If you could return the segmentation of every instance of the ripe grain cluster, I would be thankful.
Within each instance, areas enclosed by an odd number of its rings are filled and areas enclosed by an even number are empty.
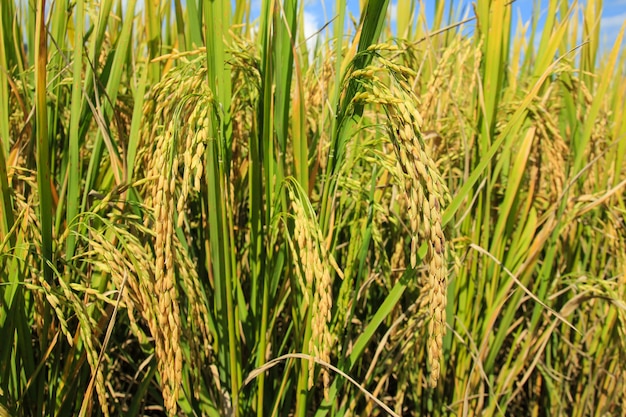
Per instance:
[[[499,0],[477,0],[470,19],[455,24],[454,2],[436,1],[432,17],[414,0],[362,2],[356,19],[349,18],[345,0],[333,4],[333,18],[314,39],[305,38],[304,3],[293,0],[253,2],[156,0],[140,11],[137,1],[7,0],[0,9],[0,416],[149,415],[188,416],[463,415],[619,415],[626,407],[626,222],[626,87],[622,27],[612,48],[600,44],[601,2],[549,1],[542,25],[511,26],[515,3]]]

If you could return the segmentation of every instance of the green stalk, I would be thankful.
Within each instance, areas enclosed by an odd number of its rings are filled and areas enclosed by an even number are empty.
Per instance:
[[[321,203],[320,224],[323,233],[328,232],[331,214],[326,212],[330,209],[328,202],[330,190],[332,187],[332,175],[334,170],[335,160],[335,146],[331,145],[328,160],[326,174],[324,179]],[[346,4],[345,0],[339,0],[337,3],[337,17],[334,28],[334,50],[340,53],[343,49],[343,36]],[[341,97],[342,80],[343,76],[342,71],[342,60],[338,57],[335,62],[335,75],[331,102],[333,106],[332,111],[339,112]],[[339,114],[332,114],[330,131],[333,136],[333,142],[337,141],[338,131],[343,121],[338,119]]]
[[[273,34],[266,33],[265,42],[272,45],[263,49],[268,52],[264,56],[263,100],[259,104],[263,106],[262,138],[261,147],[264,157],[263,161],[266,173],[264,188],[266,193],[265,206],[265,224],[271,224],[275,213],[286,207],[286,195],[282,185],[284,176],[290,120],[289,116],[294,55],[293,45],[296,39],[297,0],[285,0],[282,5],[278,2],[273,2],[274,8],[270,5],[264,11],[270,15],[273,22]],[[256,367],[262,367],[266,361],[268,318],[272,304],[270,300],[270,286],[275,286],[272,281],[273,275],[267,273],[276,260],[269,243],[264,250],[266,256],[264,268],[266,272],[256,278],[253,284],[262,286],[261,317],[258,336],[259,340],[256,357]],[[257,403],[257,415],[264,415],[265,375],[261,374],[258,380]],[[274,127],[276,136],[276,142],[278,149],[274,150]]]
[[[48,19],[48,30],[50,34],[50,39],[55,41],[49,41],[49,58],[47,79],[50,81],[49,92],[53,97],[59,97],[62,85],[54,79],[60,72],[64,65],[65,54],[67,39],[67,11],[69,4],[69,0],[56,0],[52,5]],[[48,126],[49,132],[58,132],[61,125],[62,125],[61,116],[62,107],[58,105],[54,105],[49,108]],[[61,163],[51,166],[51,176],[54,178],[61,178],[61,176],[56,176],[57,172],[61,172],[65,171],[66,161],[59,161]],[[59,231],[59,224],[63,216],[62,210],[57,210],[56,217],[56,222],[52,227]],[[58,206],[62,208],[64,205],[59,202]]]
[[[85,210],[89,195],[99,175],[103,146],[107,147],[110,164],[110,171],[113,175],[117,187],[125,182],[125,176],[126,172],[123,161],[119,152],[120,147],[115,141],[111,131],[112,121],[115,116],[113,112],[115,103],[120,89],[124,66],[127,60],[127,53],[131,45],[132,19],[125,19],[121,31],[107,76],[107,81],[104,93],[98,92],[92,109],[98,128],[95,142],[88,168],[82,202],[82,210]],[[130,0],[127,5],[129,13],[134,11],[136,0]]]
[[[35,46],[35,93],[36,137],[37,183],[40,203],[39,216],[41,231],[41,258],[40,267],[46,282],[51,283],[53,276],[51,266],[54,262],[53,257],[52,225],[53,213],[50,169],[48,127],[46,75],[47,71],[47,31],[45,23],[45,0],[37,0],[36,32],[37,40]],[[37,377],[35,385],[37,390],[38,414],[42,414],[44,403],[44,385],[45,381],[43,377]],[[47,303],[44,311],[43,328],[47,329],[51,323],[51,317],[49,305]],[[46,351],[48,347],[48,331],[43,331],[40,343],[41,351]]]
[[[614,92],[613,107],[615,114],[615,120],[616,120],[613,137],[618,139],[618,143],[616,148],[616,152],[614,158],[613,170],[616,174],[613,177],[612,186],[616,186],[620,180],[621,175],[616,175],[619,173],[623,172],[624,158],[626,155],[626,109],[624,109],[623,103],[626,102],[626,84],[619,82],[619,76],[617,76],[615,81],[617,85],[613,90]],[[621,61],[617,68],[622,68],[626,67],[626,54],[622,53]],[[623,36],[626,26],[623,25],[620,36]]]
[[[112,0],[103,0],[100,4],[99,13],[97,18],[93,24],[95,27],[90,36],[91,40],[88,54],[89,64],[84,75],[84,94],[81,106],[83,114],[91,116],[91,110],[88,104],[88,100],[92,95],[95,86],[94,77],[98,69],[98,64],[106,34],[108,17],[111,13],[112,5]],[[85,130],[89,129],[88,123],[82,128]]]
[[[215,96],[220,117],[213,112],[211,126],[213,139],[206,148],[207,162],[209,233],[211,253],[215,282],[215,301],[216,315],[221,321],[220,338],[225,338],[223,332],[227,331],[228,349],[228,361],[220,363],[226,372],[226,377],[230,385],[234,417],[240,414],[238,393],[241,382],[241,361],[238,354],[238,339],[236,334],[239,324],[236,320],[233,287],[234,248],[230,233],[233,229],[232,224],[232,213],[226,213],[227,207],[222,207],[222,201],[230,201],[228,194],[228,177],[224,168],[224,160],[229,160],[227,153],[231,146],[227,139],[229,132],[224,130],[228,123],[230,104],[230,76],[225,67],[227,60],[225,53],[224,40],[227,31],[225,27],[228,23],[227,16],[229,4],[225,2],[216,1],[205,4],[204,13],[206,28],[207,76],[209,85]],[[223,357],[220,348],[220,359]]]
[[[380,306],[376,311],[363,331],[356,340],[348,357],[343,370],[348,373],[352,370],[365,350],[378,328],[390,315],[400,300],[410,281],[415,279],[415,271],[411,269],[405,271],[401,279],[397,281],[393,288],[389,292]],[[344,380],[337,377],[330,386],[329,393],[329,399],[323,401],[321,406],[316,412],[315,417],[321,417],[326,416],[336,396],[343,384]],[[426,253],[427,247],[424,243],[420,249],[418,255],[419,259],[422,259]]]
[[[336,171],[343,161],[347,144],[358,121],[362,117],[363,105],[356,106],[349,114],[348,112],[352,99],[361,88],[359,84],[353,80],[349,81],[345,94],[342,98],[341,83],[344,75],[342,71],[343,63],[339,58],[334,65],[336,72],[333,99],[337,113],[333,119],[331,127],[332,137],[326,175],[323,186],[322,199],[321,219],[320,223],[323,233],[328,233],[332,216],[334,198],[329,198],[335,187],[337,179],[335,177]],[[363,69],[371,62],[372,56],[366,53],[367,48],[378,41],[385,21],[385,17],[388,6],[388,0],[373,0],[368,2],[366,8],[361,17],[360,26],[361,32],[358,45],[357,54],[352,64],[354,70]],[[335,47],[338,52],[342,51],[342,44],[345,6],[345,1],[340,0],[338,4],[338,18],[335,23]],[[344,58],[349,61],[351,57]]]
[[[159,81],[161,77],[161,68],[159,62],[152,62],[150,61],[160,55],[161,37],[161,28],[159,15],[160,11],[160,0],[147,0],[145,8],[146,16],[146,20],[147,40],[149,53],[148,76],[151,85]]]
[[[276,89],[275,94],[275,114],[274,112],[277,139],[280,147],[279,153],[284,156],[277,162],[281,163],[287,150],[287,140],[289,124],[289,116],[293,67],[294,59],[293,46],[296,40],[295,36],[297,28],[297,0],[284,0],[281,12],[274,15],[275,22],[274,27],[275,34],[274,53],[275,65],[274,65]]]
[[[249,156],[248,174],[249,178],[248,184],[249,202],[250,247],[250,262],[251,282],[250,309],[254,322],[258,322],[260,304],[259,291],[266,267],[264,254],[265,250],[264,244],[265,236],[264,230],[265,218],[265,208],[263,198],[264,193],[263,170],[265,156],[263,146],[263,138],[265,122],[264,115],[269,113],[269,105],[266,106],[265,93],[262,86],[258,103],[257,122],[259,129],[248,136]],[[262,56],[261,67],[261,74],[265,78],[268,57]],[[261,32],[260,36],[264,45],[269,41],[267,33]],[[269,2],[264,2],[262,16],[266,17]],[[262,384],[261,378],[259,384],[260,388]],[[263,46],[262,51],[268,50]]]
[[[15,15],[15,8],[12,0],[7,2],[0,2],[0,243],[4,240],[13,226],[13,210],[8,181],[8,176],[6,160],[10,150],[10,128],[9,117],[11,113],[9,105],[9,80],[7,74],[10,68],[9,64],[11,58],[7,40],[13,38],[13,32],[11,27],[7,27],[6,22],[10,18]],[[13,244],[15,241],[14,237],[9,237],[9,243]],[[13,56],[15,61],[17,56]]]
[[[53,213],[51,187],[48,129],[47,110],[46,67],[47,63],[47,30],[45,24],[45,0],[37,0],[37,19],[36,23],[37,41],[35,48],[35,80],[36,120],[37,166],[37,177],[40,206],[39,212],[41,225],[42,255],[41,269],[44,273],[45,279],[49,281],[52,277],[52,271],[47,262],[53,262],[52,253],[52,223]]]
[[[574,143],[575,158],[573,168],[573,174],[578,174],[586,163],[585,158],[588,155],[586,151],[590,141],[592,133],[596,124],[599,113],[612,78],[623,38],[624,30],[621,30],[615,42],[616,42],[610,53],[603,72],[599,74],[599,82],[596,90],[593,96],[593,102],[587,112],[584,123],[582,136],[579,143]],[[595,60],[595,54],[593,56]],[[589,82],[592,83],[591,79]]]
[[[143,114],[144,98],[147,87],[147,78],[148,72],[147,65],[144,65],[141,70],[141,74],[138,80],[134,96],[135,100],[133,109],[132,120],[130,128],[126,162],[127,167],[126,178],[133,179],[133,174],[136,154],[139,142],[140,134],[140,130]],[[134,71],[138,71],[137,67]]]
[[[307,417],[307,405],[309,389],[308,387],[309,369],[308,363],[305,361],[301,361],[300,363],[295,365],[300,367],[300,371],[298,374],[296,389],[296,405],[295,416],[302,417]],[[308,341],[310,340],[312,331],[310,323],[311,323],[311,309],[308,307],[305,317],[305,322],[302,349],[302,353],[309,354],[309,345]]]
[[[97,76],[97,65],[102,50],[102,46],[105,39],[108,18],[113,4],[111,0],[104,0],[101,4],[100,12],[95,23],[95,38],[92,33],[92,41],[90,45],[87,69],[84,78],[84,88],[83,101],[81,104],[83,115],[80,137],[83,138],[89,128],[89,122],[91,117],[98,117],[97,113],[101,114],[96,107],[97,102],[93,102],[92,95],[96,85],[98,88],[98,96],[103,95],[99,90],[100,85]],[[86,211],[89,193],[95,184],[101,158],[102,146],[102,133],[98,131],[98,137],[93,147],[89,164],[87,171],[81,204],[80,211]]]
[[[273,21],[275,1],[265,1],[263,5],[261,21],[266,23],[260,25],[262,46],[261,69],[262,83],[259,101],[259,137],[249,140],[257,142],[251,144],[251,157],[253,151],[258,160],[252,162],[251,170],[256,175],[251,178],[250,207],[256,209],[258,213],[251,213],[251,234],[253,242],[253,256],[251,260],[252,272],[252,285],[251,302],[255,323],[258,319],[260,307],[260,324],[258,332],[259,344],[257,351],[255,366],[260,368],[265,362],[265,354],[268,308],[267,302],[268,292],[268,286],[267,271],[270,267],[265,253],[267,249],[264,245],[267,239],[264,229],[266,225],[270,224],[273,203],[272,192],[274,188],[272,171],[274,154],[273,150],[274,138],[273,95],[273,59],[272,55],[274,40],[272,33],[272,27],[269,23]],[[265,383],[265,373],[259,375],[256,399],[257,415],[263,415],[264,411]],[[261,288],[261,305],[257,304],[259,288]]]
[[[70,230],[66,243],[66,260],[68,261],[73,257],[75,248],[76,237],[74,233],[77,225],[74,221],[79,209],[80,177],[81,179],[80,166],[80,150],[79,127],[81,116],[81,79],[83,51],[82,45],[84,22],[84,0],[77,0],[76,5],[76,21],[74,29],[74,39],[73,74],[71,110],[70,118],[68,183],[66,217],[67,226]]]
[[[180,0],[174,0],[175,10],[176,27],[177,33],[177,43],[179,51],[184,51],[188,49],[188,44],[185,38],[185,32],[184,28],[185,26],[182,6]]]
[[[197,0],[189,0],[186,2],[187,8],[187,13],[186,15],[187,19],[186,23],[187,33],[185,39],[188,44],[186,49],[190,50],[195,49],[203,45],[202,34],[202,9],[197,9]]]
[[[5,27],[5,16],[9,16],[14,13],[13,6],[13,1],[0,3],[0,92],[0,110],[2,110],[0,117],[0,138],[2,147],[2,151],[5,155],[9,153],[9,118],[10,114],[9,109],[9,84],[7,74],[9,67],[9,59],[7,47],[7,37],[12,35],[9,27]],[[8,229],[4,231],[6,233]]]
[[[7,170],[5,153],[3,145],[0,150],[0,198],[1,202],[0,209],[0,242],[3,242],[6,238],[12,247],[15,240],[14,236],[8,236],[14,222],[13,217],[13,211],[10,192],[8,184],[8,174]],[[4,142],[3,137],[0,137],[0,141]],[[8,144],[8,135],[6,141]],[[0,268],[0,274],[2,271]]]
[[[398,38],[403,39],[411,39],[413,32],[413,25],[415,13],[416,3],[414,0],[398,0],[396,10],[397,14],[396,18],[397,34]]]

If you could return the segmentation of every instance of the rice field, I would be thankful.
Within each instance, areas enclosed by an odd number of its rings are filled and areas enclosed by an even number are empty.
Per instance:
[[[468,19],[456,21],[453,1],[436,1],[434,16],[427,15],[422,1],[398,0],[392,17],[388,0],[363,0],[358,17],[351,16],[345,0],[338,0],[327,24],[313,41],[304,35],[304,1],[255,1],[148,0],[139,8],[136,0],[8,0],[0,3],[0,416],[626,416],[626,55],[622,48],[625,24],[611,49],[600,46],[601,1],[546,1],[543,27],[535,19],[512,26],[512,4],[504,0],[477,0]]]

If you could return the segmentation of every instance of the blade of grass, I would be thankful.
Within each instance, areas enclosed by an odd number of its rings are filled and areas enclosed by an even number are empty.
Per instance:
[[[522,101],[498,137],[483,155],[478,163],[446,209],[442,217],[442,226],[447,225],[453,218],[463,201],[466,200],[471,190],[496,154],[502,144],[509,136],[513,132],[517,131],[521,123],[526,117],[530,103],[536,98],[539,91],[543,84],[550,75],[552,71],[564,57],[575,51],[578,46],[553,62],[539,78]],[[507,147],[511,147],[512,143],[509,139]]]
[[[273,97],[273,59],[272,54],[274,40],[271,23],[275,19],[274,15],[276,7],[276,1],[265,1],[262,6],[261,15],[259,40],[261,44],[261,74],[262,78],[258,106],[257,121],[259,128],[257,137],[250,136],[249,142],[250,150],[250,220],[252,247],[251,268],[252,278],[251,303],[253,316],[259,321],[259,343],[264,343],[266,336],[267,310],[269,306],[262,304],[267,294],[267,271],[271,270],[271,266],[267,264],[266,250],[265,243],[267,239],[266,232],[266,226],[271,218],[271,213],[274,202],[272,195],[275,186],[272,171],[274,154]],[[257,414],[264,414],[265,375],[260,375],[256,397]],[[257,367],[265,363],[265,352],[258,350],[255,361]]]
[[[225,66],[227,60],[224,43],[227,32],[229,1],[213,1],[204,7],[207,71],[208,83],[216,98],[219,115],[214,111],[211,117],[211,126],[213,139],[206,148],[207,172],[208,235],[210,240],[211,260],[215,282],[215,314],[219,319],[218,332],[222,345],[227,342],[228,350],[228,360],[220,348],[219,354],[220,362],[225,380],[229,384],[231,392],[233,415],[238,416],[240,412],[238,394],[241,378],[241,362],[238,350],[239,344],[236,329],[240,328],[236,320],[233,286],[233,271],[234,253],[231,236],[232,228],[232,213],[228,213],[224,203],[230,201],[227,182],[228,178],[224,166],[224,159],[229,160],[226,152],[230,147],[227,141],[228,133],[225,129],[229,122],[227,118],[230,105],[230,77]]]
[[[52,224],[53,215],[50,167],[47,106],[47,31],[45,21],[46,0],[38,0],[36,8],[37,15],[36,20],[35,69],[35,94],[36,136],[37,184],[39,196],[39,217],[41,232],[41,254],[40,267],[46,282],[50,282],[52,278],[52,270],[50,266],[53,262],[53,247]],[[36,388],[38,414],[42,415],[44,404],[44,379],[40,373],[33,384]],[[44,330],[50,326],[51,317],[49,308],[47,304],[44,308],[43,321]],[[40,342],[40,347],[43,352],[48,348],[48,332],[43,332]]]
[[[355,342],[345,364],[342,368],[348,374],[358,362],[359,357],[363,354],[372,337],[378,328],[390,314],[399,301],[409,282],[415,278],[415,270],[408,269],[389,292],[385,299]],[[330,387],[328,400],[324,400],[314,416],[319,417],[325,416],[329,412],[331,407],[338,392],[342,385],[342,381],[335,379]],[[426,254],[427,246],[423,245],[420,249],[419,257],[421,258]]]
[[[616,39],[603,71],[599,76],[599,81],[597,89],[593,96],[593,101],[586,115],[582,135],[579,142],[574,143],[574,153],[575,157],[573,167],[573,173],[578,174],[586,163],[585,158],[587,154],[587,149],[603,102],[614,73],[615,67],[621,48],[622,41],[624,34],[624,26],[623,26]]]
[[[203,45],[202,32],[202,8],[198,9],[196,0],[187,0],[186,5],[187,5],[185,27],[187,30],[186,41],[188,42],[187,49],[188,50],[199,48]]]
[[[9,48],[6,47],[7,43],[7,38],[10,39],[12,34],[11,28],[7,24],[8,18],[14,14],[14,3],[11,1],[0,4],[0,201],[0,243],[4,240],[13,226],[13,208],[8,183],[8,174],[6,162],[10,149],[9,117],[11,113],[9,105],[9,63],[11,60]],[[14,243],[14,237],[9,237],[8,243]]]
[[[332,136],[328,158],[326,177],[323,185],[321,217],[321,225],[324,233],[328,233],[331,227],[332,209],[333,199],[329,197],[331,191],[335,189],[335,173],[343,160],[347,143],[363,111],[363,105],[357,105],[350,115],[348,110],[354,96],[362,88],[355,79],[349,80],[345,93],[341,90],[342,86],[344,64],[350,62],[353,70],[362,69],[371,62],[372,55],[365,52],[370,46],[378,41],[385,19],[386,12],[388,8],[388,0],[373,0],[367,2],[366,9],[362,14],[359,29],[357,54],[352,63],[352,56],[346,54],[345,61],[337,60],[335,64],[335,80],[333,98],[334,107],[337,111],[331,125]],[[346,4],[343,0],[337,4],[339,18],[335,21],[335,49],[340,52],[343,48],[343,29]]]
[[[149,74],[149,83],[153,84],[159,81],[161,77],[161,69],[160,64],[152,61],[152,60],[161,54],[161,30],[162,30],[160,22],[160,0],[147,0],[144,8],[145,10],[145,15],[147,42],[149,52],[148,56],[149,62],[148,68]],[[109,1],[105,2],[110,10],[110,6]],[[101,16],[99,20],[103,19],[101,14]]]
[[[140,130],[143,113],[144,99],[147,86],[147,78],[148,74],[147,65],[141,69],[137,69],[136,72],[141,72],[141,74],[138,78],[136,88],[134,94],[134,102],[132,118],[129,134],[129,140],[127,152],[127,169],[126,178],[133,178],[134,165],[140,136]]]
[[[80,169],[80,149],[79,126],[81,118],[81,77],[77,75],[82,73],[83,53],[82,43],[84,27],[84,19],[80,18],[85,14],[84,5],[84,0],[77,0],[76,7],[77,18],[74,29],[74,44],[73,65],[72,70],[74,75],[72,86],[72,97],[70,115],[69,152],[68,184],[66,214],[66,223],[70,231],[66,241],[66,260],[69,261],[74,255],[76,238],[75,233],[77,225],[74,221],[78,213],[79,207],[80,180],[81,176]]]
[[[35,67],[36,123],[37,157],[37,178],[40,203],[39,213],[40,217],[42,244],[42,260],[41,268],[47,281],[53,277],[48,262],[53,263],[52,252],[52,216],[53,212],[52,201],[50,168],[48,128],[46,75],[47,71],[47,32],[45,22],[45,10],[46,4],[45,0],[37,0],[37,41],[35,49],[36,60]]]
[[[9,129],[10,125],[9,120],[10,113],[9,108],[9,84],[8,80],[9,72],[9,63],[10,59],[9,54],[7,38],[11,39],[11,35],[10,26],[7,27],[6,22],[7,18],[13,13],[13,1],[0,3],[0,108],[2,112],[0,115],[0,137],[3,155],[2,158],[6,159],[5,155],[8,155],[10,149],[9,134]],[[10,227],[3,230],[4,233],[7,233]]]

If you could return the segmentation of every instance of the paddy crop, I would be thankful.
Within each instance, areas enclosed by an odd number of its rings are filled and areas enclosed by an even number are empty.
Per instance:
[[[421,2],[399,0],[393,22],[388,1],[363,1],[356,20],[340,0],[315,45],[304,37],[304,2],[263,0],[257,13],[253,2],[150,0],[139,10],[136,0],[8,1],[0,5],[0,416],[147,415],[267,416],[384,415],[523,415],[618,416],[626,407],[626,159],[626,56],[621,48],[623,27],[612,49],[600,48],[601,2],[548,1],[545,22],[512,27],[512,5],[504,0],[477,0],[471,18],[454,24],[443,17],[454,13],[453,2],[436,2],[434,18],[427,17]]]

